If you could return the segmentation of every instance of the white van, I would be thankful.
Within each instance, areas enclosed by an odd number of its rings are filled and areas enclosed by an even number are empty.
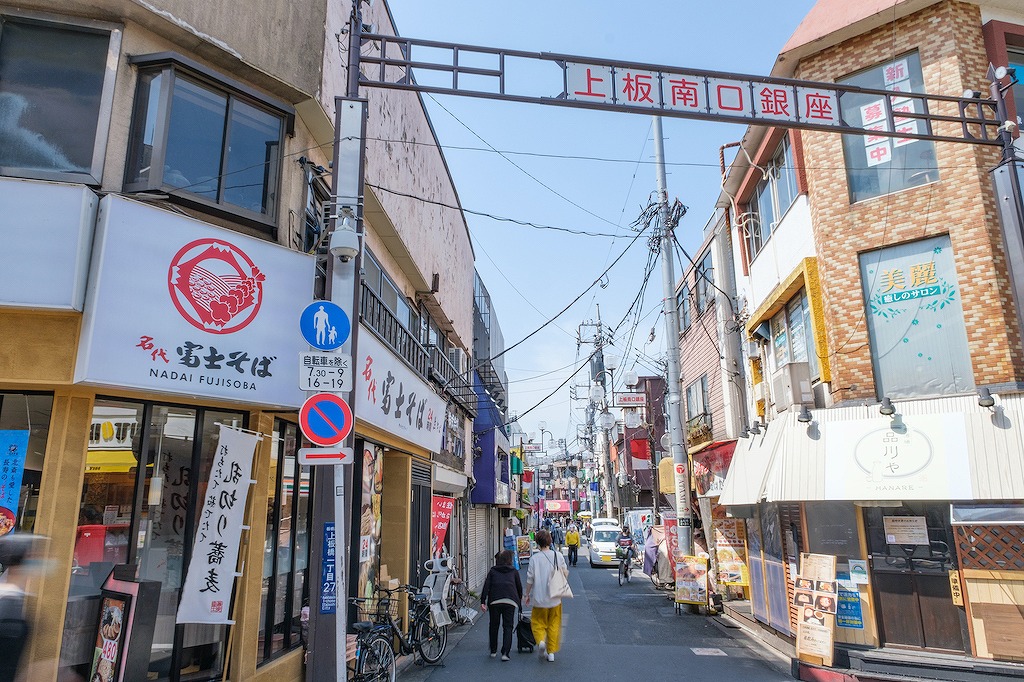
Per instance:
[[[616,555],[617,542],[622,530],[616,521],[614,525],[606,523],[600,525],[592,524],[592,532],[589,547],[589,562],[592,569],[601,566],[618,566],[619,561]]]

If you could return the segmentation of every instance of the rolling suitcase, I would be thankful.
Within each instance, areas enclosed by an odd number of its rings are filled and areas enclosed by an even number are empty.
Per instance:
[[[532,632],[532,626],[530,616],[522,615],[519,620],[516,627],[517,647],[519,653],[533,653],[536,645],[536,642]]]

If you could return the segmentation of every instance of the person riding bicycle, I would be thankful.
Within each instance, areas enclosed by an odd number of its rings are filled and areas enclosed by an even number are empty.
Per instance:
[[[619,536],[616,541],[620,551],[616,553],[623,555],[627,560],[631,560],[635,555],[635,548],[633,539],[628,526],[622,528],[620,536]]]

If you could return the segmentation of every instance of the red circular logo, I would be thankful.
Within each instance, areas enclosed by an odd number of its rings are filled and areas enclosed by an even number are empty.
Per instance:
[[[244,252],[226,241],[209,238],[194,241],[182,247],[171,261],[168,273],[168,283],[171,299],[181,315],[196,328],[213,334],[228,334],[244,329],[256,316],[261,306],[265,277]]]

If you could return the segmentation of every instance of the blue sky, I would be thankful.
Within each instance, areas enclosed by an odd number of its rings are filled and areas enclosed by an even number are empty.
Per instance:
[[[467,214],[480,274],[489,291],[508,346],[528,336],[580,295],[625,250],[634,233],[630,226],[653,196],[656,185],[650,117],[441,95],[424,96],[464,208],[507,218],[621,237],[590,237],[522,226]],[[748,74],[769,74],[777,54],[815,0],[724,0],[720,2],[574,0],[550,2],[489,2],[482,0],[388,0],[401,36],[517,50],[555,53]],[[584,403],[570,400],[569,385],[586,383],[586,369],[559,391],[555,390],[592,350],[592,345],[577,346],[578,325],[596,320],[598,305],[602,322],[617,329],[611,351],[623,358],[615,379],[619,391],[623,371],[631,368],[641,375],[655,373],[636,353],[662,359],[665,354],[661,269],[657,264],[644,292],[639,314],[626,315],[642,288],[649,250],[641,237],[608,274],[605,288],[595,287],[556,320],[504,356],[510,383],[510,406],[528,435],[542,419],[556,439],[565,438],[571,453],[582,449],[575,441]],[[690,209],[677,230],[677,238],[691,254],[697,249],[719,193],[719,146],[742,138],[743,125],[665,118],[664,125],[669,200],[678,199]],[[676,263],[676,276],[688,263]],[[582,329],[588,339],[595,328]]]

